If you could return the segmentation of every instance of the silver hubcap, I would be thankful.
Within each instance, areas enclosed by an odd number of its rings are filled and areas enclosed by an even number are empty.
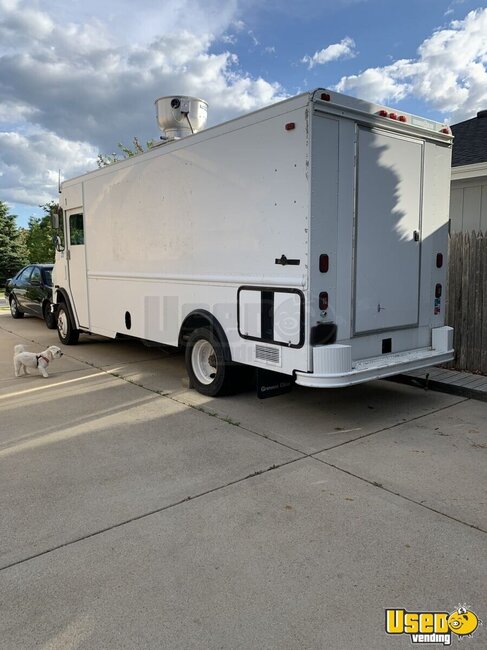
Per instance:
[[[11,313],[12,315],[16,315],[17,309],[15,299],[12,299],[10,302],[10,307]]]
[[[68,326],[67,317],[66,313],[62,310],[61,310],[58,315],[58,319],[57,323],[58,327],[58,330],[61,336],[64,338],[67,336]]]
[[[198,381],[202,384],[208,385],[212,383],[216,376],[217,363],[215,351],[211,343],[203,339],[201,339],[193,346],[191,359],[193,371]]]

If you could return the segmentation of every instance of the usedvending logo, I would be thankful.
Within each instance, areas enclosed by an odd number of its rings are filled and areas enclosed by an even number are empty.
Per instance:
[[[388,635],[409,635],[412,644],[441,644],[445,646],[451,645],[452,635],[457,637],[461,640],[465,638],[471,638],[473,634],[482,623],[478,617],[465,603],[464,605],[460,605],[452,612],[411,612],[404,609],[386,609],[385,616],[385,630]]]

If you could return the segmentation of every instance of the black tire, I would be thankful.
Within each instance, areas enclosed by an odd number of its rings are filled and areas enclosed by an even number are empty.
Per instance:
[[[49,303],[45,303],[43,307],[43,317],[45,321],[46,325],[48,329],[57,329],[57,321],[55,316],[53,312],[51,311]]]
[[[24,312],[20,311],[16,298],[13,294],[9,300],[11,316],[15,319],[20,319],[24,317]]]
[[[219,396],[231,394],[237,389],[235,378],[235,366],[230,362],[226,360],[221,342],[210,328],[204,327],[194,330],[190,335],[186,345],[185,356],[186,367],[190,382],[190,386],[202,394],[208,396]]]
[[[57,325],[58,335],[61,342],[66,345],[75,345],[78,341],[80,332],[75,328],[70,316],[70,314],[65,303],[59,303],[57,310]]]

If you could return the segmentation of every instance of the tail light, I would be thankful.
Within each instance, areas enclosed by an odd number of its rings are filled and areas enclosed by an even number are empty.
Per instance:
[[[319,309],[322,311],[326,311],[328,308],[328,293],[326,292],[321,292],[319,295]]]
[[[442,294],[442,285],[438,283],[435,288],[435,296],[436,298],[440,298]]]
[[[321,254],[319,260],[319,269],[321,273],[327,273],[329,269],[329,256],[326,254]]]

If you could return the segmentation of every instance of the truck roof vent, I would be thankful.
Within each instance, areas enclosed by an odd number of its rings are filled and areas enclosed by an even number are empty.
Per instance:
[[[207,120],[207,115],[208,105],[206,101],[192,97],[179,95],[162,97],[155,101],[157,121],[160,128],[165,134],[167,140],[179,139],[197,132],[203,129]]]

